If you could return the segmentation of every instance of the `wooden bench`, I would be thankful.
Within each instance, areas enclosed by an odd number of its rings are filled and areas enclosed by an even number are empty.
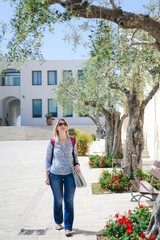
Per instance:
[[[130,189],[130,192],[132,196],[131,201],[138,201],[139,206],[140,205],[140,201],[142,197],[148,198],[150,200],[155,201],[157,197],[160,192],[153,187],[153,185],[154,177],[160,180],[160,161],[155,161],[152,170],[151,168],[151,172],[152,178],[150,183],[147,182],[147,181],[135,179],[136,180],[131,180],[131,183],[132,185]],[[134,189],[139,193],[133,194],[133,193],[133,189]]]

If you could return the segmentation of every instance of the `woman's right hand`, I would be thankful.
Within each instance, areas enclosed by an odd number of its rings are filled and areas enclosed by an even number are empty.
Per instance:
[[[46,177],[45,181],[46,185],[50,185],[49,173],[47,171],[46,176]]]

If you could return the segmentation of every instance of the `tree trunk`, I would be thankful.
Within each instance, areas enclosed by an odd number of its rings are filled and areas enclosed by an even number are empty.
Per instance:
[[[152,235],[153,236],[157,236],[157,239],[160,239],[160,194],[159,194],[156,200],[156,202],[154,206],[150,221],[146,234],[147,239],[148,238]]]
[[[120,157],[121,159],[123,155],[122,146],[122,142],[121,135],[122,125],[124,120],[126,116],[121,118],[120,115],[120,113],[113,110],[114,109],[109,110],[103,109],[103,113],[105,116],[105,120],[106,136],[105,149],[106,155]]]
[[[134,172],[135,166],[139,167],[140,169],[142,166],[142,158],[141,158],[144,145],[143,129],[144,117],[144,109],[140,106],[139,101],[136,94],[131,94],[129,100],[128,104],[129,110],[129,119],[126,136],[126,140],[124,157],[123,161],[122,166],[127,173],[131,175],[131,178],[134,179]]]

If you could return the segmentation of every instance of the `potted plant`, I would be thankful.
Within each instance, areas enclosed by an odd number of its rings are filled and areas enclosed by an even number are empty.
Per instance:
[[[53,118],[52,120],[52,114],[51,113],[47,113],[46,115],[45,113],[46,121],[46,122],[48,126],[52,126],[52,122]]]
[[[74,128],[69,128],[68,131],[69,135],[73,137],[76,137],[76,132]]]

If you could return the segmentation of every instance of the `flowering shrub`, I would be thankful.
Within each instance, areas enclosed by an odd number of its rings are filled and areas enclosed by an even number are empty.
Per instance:
[[[141,169],[140,169],[137,167],[135,167],[134,174],[135,175],[137,179],[142,180],[144,180],[150,183],[152,178],[151,174],[150,173],[146,173]],[[160,190],[160,180],[154,177],[153,180],[153,186],[158,190]]]
[[[88,134],[84,132],[76,131],[75,130],[77,145],[77,151],[79,156],[85,156],[88,150],[88,143],[93,141],[93,138]]]
[[[100,185],[103,190],[109,190],[113,192],[125,192],[129,190],[130,186],[130,178],[129,176],[124,174],[122,170],[114,170],[110,173],[108,170],[104,170],[101,174],[99,180]]]
[[[108,168],[112,167],[112,157],[108,156],[101,156],[98,155],[94,156],[90,156],[89,159],[89,164],[90,168]]]
[[[123,240],[132,240],[147,239],[152,240],[157,239],[153,236],[148,237],[150,238],[146,238],[144,231],[146,231],[150,220],[151,214],[150,208],[147,206],[140,205],[140,206],[135,208],[132,212],[130,209],[126,215],[120,216],[118,213],[113,217],[109,219],[105,227],[102,231],[102,235],[108,237],[109,240],[118,240],[116,239]]]

